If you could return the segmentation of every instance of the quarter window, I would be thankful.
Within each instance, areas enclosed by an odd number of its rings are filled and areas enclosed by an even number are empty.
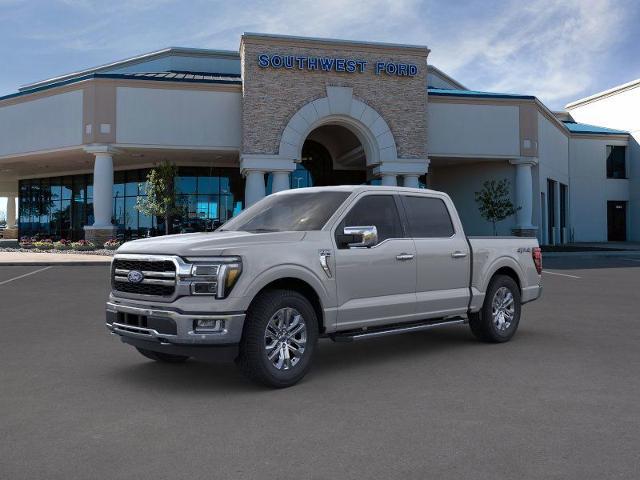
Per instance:
[[[410,235],[415,238],[426,238],[449,237],[453,235],[454,230],[448,210],[445,204],[441,199],[436,198],[409,196],[402,196],[403,201],[406,211]]]
[[[340,225],[339,232],[346,226],[375,226],[377,229],[379,243],[389,238],[399,238],[403,237],[402,229],[394,197],[390,195],[369,195],[357,201]]]
[[[626,146],[607,146],[607,178],[618,179],[622,179],[626,178],[626,163],[625,165],[626,150]]]

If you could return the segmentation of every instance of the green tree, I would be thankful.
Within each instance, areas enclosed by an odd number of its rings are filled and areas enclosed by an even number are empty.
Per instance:
[[[174,179],[178,173],[177,167],[173,164],[167,161],[163,161],[149,172],[146,179],[146,185],[142,184],[140,188],[146,190],[146,196],[139,196],[137,199],[136,209],[145,215],[163,217],[165,225],[165,234],[170,234],[169,224],[171,217],[182,213],[182,209],[177,203],[177,194]]]
[[[478,205],[479,212],[483,218],[492,223],[494,236],[497,236],[497,223],[515,214],[520,207],[516,208],[511,201],[509,183],[507,179],[503,179],[499,181],[492,180],[484,182],[481,191],[475,193],[475,200]]]

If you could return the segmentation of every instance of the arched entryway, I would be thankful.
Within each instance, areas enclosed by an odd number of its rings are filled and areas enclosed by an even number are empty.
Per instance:
[[[351,87],[326,86],[327,96],[307,103],[290,118],[282,133],[277,154],[246,153],[241,155],[241,171],[245,178],[245,202],[248,207],[269,193],[297,187],[349,184],[361,184],[369,181],[389,185],[418,186],[418,177],[426,172],[428,164],[427,159],[399,158],[394,136],[384,118],[372,108],[354,96]],[[265,172],[268,179],[265,186]]]
[[[303,144],[299,166],[296,174],[292,176],[292,188],[300,187],[301,179],[300,172],[307,171],[306,183],[310,186],[322,186],[360,184],[367,182],[367,173],[366,156],[362,144],[356,135],[346,127],[332,124],[327,124],[314,129],[307,137]]]

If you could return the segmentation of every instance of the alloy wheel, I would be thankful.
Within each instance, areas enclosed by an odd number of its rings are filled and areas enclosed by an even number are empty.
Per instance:
[[[515,306],[513,294],[508,288],[503,286],[498,289],[495,294],[492,301],[492,320],[497,331],[504,334],[511,326],[513,322],[515,314]]]
[[[305,320],[298,310],[289,307],[285,307],[278,310],[274,313],[267,324],[264,337],[266,354],[268,359],[277,370],[289,370],[295,366],[302,358],[305,352],[307,340],[307,328]]]

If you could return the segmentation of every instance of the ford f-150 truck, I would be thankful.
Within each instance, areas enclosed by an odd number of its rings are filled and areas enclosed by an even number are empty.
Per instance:
[[[399,333],[420,331],[446,325],[469,323],[473,335],[486,342],[505,342],[515,334],[521,315],[521,305],[538,298],[541,293],[541,253],[536,239],[515,237],[467,237],[453,203],[447,194],[430,190],[380,186],[341,186],[297,189],[272,194],[239,214],[214,232],[173,235],[126,242],[115,254],[111,269],[112,291],[105,309],[107,328],[148,358],[162,362],[182,362],[191,357],[203,359],[232,358],[250,378],[272,387],[288,387],[299,381],[309,369],[320,337],[327,337],[337,342],[349,342]]]

